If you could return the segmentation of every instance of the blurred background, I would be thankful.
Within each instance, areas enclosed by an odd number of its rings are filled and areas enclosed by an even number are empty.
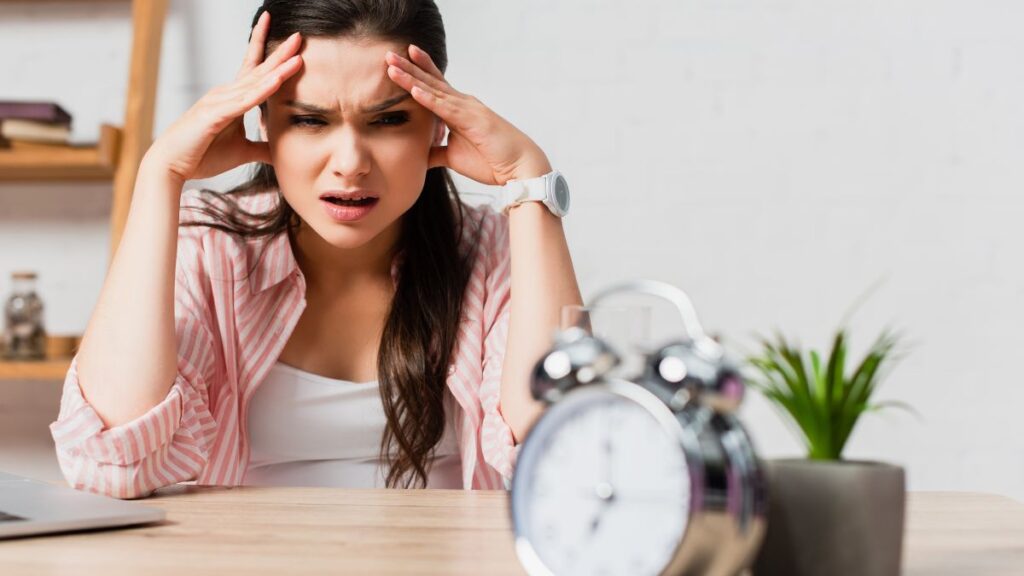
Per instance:
[[[476,96],[536,140],[571,183],[573,206],[565,225],[584,297],[618,279],[651,278],[670,282],[689,292],[708,331],[720,335],[738,355],[759,335],[779,331],[810,347],[827,348],[833,332],[857,300],[864,299],[849,323],[857,356],[889,325],[905,333],[905,356],[882,383],[877,399],[904,401],[918,413],[891,411],[866,415],[855,430],[845,456],[905,465],[911,490],[977,490],[1024,499],[1024,427],[1018,409],[1024,402],[1017,357],[1024,348],[1022,329],[1024,172],[1024,37],[1019,31],[1024,5],[1006,0],[714,0],[602,0],[520,1],[439,0],[449,39],[449,82]],[[74,116],[73,139],[97,139],[101,123],[122,124],[132,31],[129,1],[0,2],[0,99],[55,100]],[[11,290],[10,271],[35,269],[48,332],[59,334],[83,332],[108,266],[110,183],[0,183],[0,295]],[[164,29],[154,125],[157,136],[208,90],[235,77],[258,1],[171,0]],[[56,418],[61,382],[0,379],[0,470],[59,479],[47,425]],[[757,394],[749,394],[742,413],[763,456],[803,456],[803,448],[782,417]],[[681,331],[672,309],[657,309],[655,335],[665,339]],[[480,201],[493,191],[461,178],[459,187]],[[198,185],[225,188],[245,175],[237,171]]]

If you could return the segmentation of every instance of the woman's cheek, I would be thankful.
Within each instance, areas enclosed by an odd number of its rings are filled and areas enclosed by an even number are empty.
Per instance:
[[[275,144],[271,146],[271,157],[273,162],[289,174],[299,175],[306,172],[317,163],[318,157],[312,142],[306,141],[287,132],[280,135]],[[278,175],[282,173],[282,169],[276,169]]]

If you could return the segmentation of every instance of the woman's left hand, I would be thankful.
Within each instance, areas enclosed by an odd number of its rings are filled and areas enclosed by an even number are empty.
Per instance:
[[[444,166],[476,181],[486,184],[501,185],[512,179],[525,179],[541,176],[551,171],[551,166],[544,152],[525,134],[474,97],[457,91],[447,81],[426,52],[413,45],[409,45],[409,60],[393,52],[387,52],[388,75],[397,84],[409,92],[416,101],[444,121],[449,128],[448,145],[431,148],[429,167]]]

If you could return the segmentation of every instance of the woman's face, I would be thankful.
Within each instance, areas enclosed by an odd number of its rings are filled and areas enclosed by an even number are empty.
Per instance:
[[[430,147],[444,129],[435,117],[386,75],[385,51],[407,54],[404,45],[377,39],[341,39],[307,38],[301,51],[304,66],[268,100],[266,118],[261,119],[269,143],[271,159],[284,198],[307,225],[333,247],[348,249],[361,247],[387,230],[396,235],[401,216],[417,201],[425,181]],[[340,221],[329,214],[331,204],[320,197],[326,193],[360,190],[380,199],[368,213],[355,221]]]

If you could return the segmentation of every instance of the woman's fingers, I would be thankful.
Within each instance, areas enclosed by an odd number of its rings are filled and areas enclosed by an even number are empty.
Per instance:
[[[283,83],[301,69],[303,63],[301,56],[296,54],[284,61],[275,69],[261,77],[254,77],[245,82],[239,82],[218,93],[215,97],[213,105],[220,120],[217,124],[217,128],[221,129],[233,119],[243,115],[249,110],[265,101],[278,90]]]
[[[274,93],[281,85],[286,80],[296,73],[302,67],[303,61],[301,55],[295,54],[283,62],[275,69],[262,78],[257,85],[257,91],[261,94],[263,99],[265,99]]]
[[[258,76],[264,75],[277,68],[280,64],[296,54],[301,45],[301,34],[297,32],[291,35],[279,45],[267,56],[265,60],[253,69],[252,73]]]
[[[259,79],[254,85],[246,86],[244,92],[248,96],[239,99],[245,101],[241,104],[246,107],[245,111],[263,102],[276,92],[285,81],[299,71],[303,65],[302,56],[295,54],[282,62],[274,69]]]
[[[299,33],[295,33],[279,45],[263,62],[248,72],[246,76],[224,91],[225,98],[235,105],[231,107],[244,106],[241,113],[263,102],[279,89],[282,83],[301,69],[302,63],[301,55],[296,53],[301,45],[301,37]]]
[[[387,72],[390,78],[401,87],[409,92],[417,102],[445,121],[449,128],[454,131],[460,131],[466,124],[471,107],[467,98],[463,95],[454,91],[442,91],[430,86],[396,66],[389,66]]]
[[[240,79],[262,62],[264,54],[264,49],[269,22],[270,15],[268,11],[264,11],[260,16],[252,31],[246,55],[242,65],[235,79]]]
[[[454,94],[458,94],[443,78],[432,74],[421,68],[409,60],[393,52],[389,51],[386,55],[386,61],[390,66],[395,67],[418,80],[424,85],[432,89],[437,92],[442,92]]]
[[[430,74],[443,79],[443,74],[437,67],[427,52],[410,43],[409,50],[410,59],[416,64]]]

